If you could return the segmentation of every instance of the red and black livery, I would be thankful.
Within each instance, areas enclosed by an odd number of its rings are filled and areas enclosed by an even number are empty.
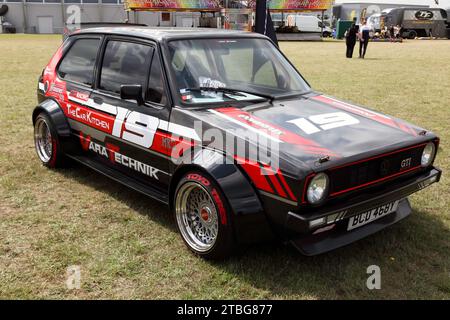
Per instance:
[[[184,240],[191,250],[206,257],[221,258],[230,254],[236,245],[276,238],[289,241],[305,255],[319,254],[358,240],[401,220],[411,213],[409,195],[439,181],[441,173],[433,164],[440,140],[433,133],[395,118],[315,92],[271,42],[268,38],[257,34],[243,32],[120,27],[87,29],[70,35],[44,69],[38,84],[38,105],[33,112],[36,148],[43,163],[50,167],[63,165],[67,157],[75,160],[171,207]],[[220,42],[221,46],[260,42],[267,43],[294,78],[304,81],[305,90],[289,90],[289,76],[276,74],[277,87],[269,94],[245,91],[229,94],[222,85],[203,89],[230,95],[223,101],[206,101],[204,91],[196,103],[187,103],[196,88],[181,90],[179,83],[199,76],[196,72],[206,66],[198,64],[196,69],[179,66],[171,43],[177,41],[192,41],[198,39],[206,43]],[[259,144],[252,137],[263,136],[277,144],[278,162],[276,166],[245,154],[232,153],[210,145],[202,134],[210,128],[232,136],[238,128],[255,134],[244,137],[235,134],[235,140],[249,146]],[[212,57],[207,60],[218,69],[217,75],[228,73]],[[132,79],[125,83],[116,83],[120,71]],[[253,63],[253,72],[257,74],[259,66]],[[253,54],[265,55],[263,49]],[[221,55],[227,56],[230,51],[221,51]],[[120,61],[120,55],[129,55]]]

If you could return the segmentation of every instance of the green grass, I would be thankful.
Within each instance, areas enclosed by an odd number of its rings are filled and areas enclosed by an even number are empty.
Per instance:
[[[167,209],[156,202],[141,196],[83,167],[52,171],[41,166],[34,152],[31,119],[31,112],[36,103],[36,87],[39,74],[61,41],[61,36],[0,35],[0,222],[0,298],[193,298],[197,299],[220,298],[331,299],[373,298],[450,299],[450,181],[447,176],[450,171],[450,41],[408,41],[402,44],[370,43],[366,60],[346,60],[344,42],[302,43],[282,43],[282,49],[301,71],[315,89],[397,116],[434,131],[442,138],[437,164],[445,171],[441,182],[411,197],[414,213],[407,219],[390,228],[357,243],[327,254],[310,258],[302,256],[289,246],[278,244],[259,245],[243,249],[242,253],[225,262],[213,263],[197,258],[188,252],[176,231],[175,225]],[[366,288],[366,268],[373,263],[381,267],[382,289],[371,291]],[[66,267],[79,264],[82,277],[80,290],[68,290],[65,285]]]

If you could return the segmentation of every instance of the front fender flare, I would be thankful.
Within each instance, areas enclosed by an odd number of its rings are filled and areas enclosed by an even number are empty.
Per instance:
[[[192,158],[189,154],[189,162],[183,161],[176,168],[173,176],[171,180],[170,193],[170,198],[172,201],[176,185],[183,174],[189,171],[196,170],[203,171],[210,175],[218,184],[225,196],[232,211],[232,219],[237,241],[241,243],[248,243],[259,242],[273,238],[273,233],[265,214],[263,206],[257,192],[250,182],[235,163],[226,158],[222,153],[213,150],[205,149],[196,152]],[[183,160],[187,160],[186,156]]]

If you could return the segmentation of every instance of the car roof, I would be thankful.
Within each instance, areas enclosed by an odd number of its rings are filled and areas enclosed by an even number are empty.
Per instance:
[[[231,30],[211,28],[202,28],[156,27],[120,26],[122,27],[102,27],[82,29],[72,34],[71,36],[83,34],[108,34],[137,37],[150,39],[156,41],[160,41],[177,39],[190,38],[238,37],[247,38],[249,37],[254,38],[268,38],[260,34],[237,30]]]

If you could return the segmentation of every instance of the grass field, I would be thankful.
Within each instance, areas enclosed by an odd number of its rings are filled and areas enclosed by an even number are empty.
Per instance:
[[[83,167],[52,171],[41,166],[34,152],[31,112],[36,103],[36,84],[40,72],[60,43],[61,36],[0,35],[0,192],[0,298],[189,298],[199,299],[222,298],[329,299],[400,299],[450,299],[450,142],[450,41],[408,41],[402,44],[370,43],[366,60],[344,58],[345,48],[342,42],[310,43],[282,43],[281,47],[315,89],[402,118],[434,131],[442,138],[437,164],[445,171],[441,182],[411,197],[414,212],[409,218],[388,229],[350,246],[318,257],[303,257],[288,245],[268,244],[245,248],[241,254],[226,262],[211,263],[191,255],[182,243],[170,214],[164,206],[141,196]],[[373,263],[381,268],[382,290],[366,289],[367,267]],[[81,290],[68,290],[65,283],[67,266],[78,265],[81,269]]]

